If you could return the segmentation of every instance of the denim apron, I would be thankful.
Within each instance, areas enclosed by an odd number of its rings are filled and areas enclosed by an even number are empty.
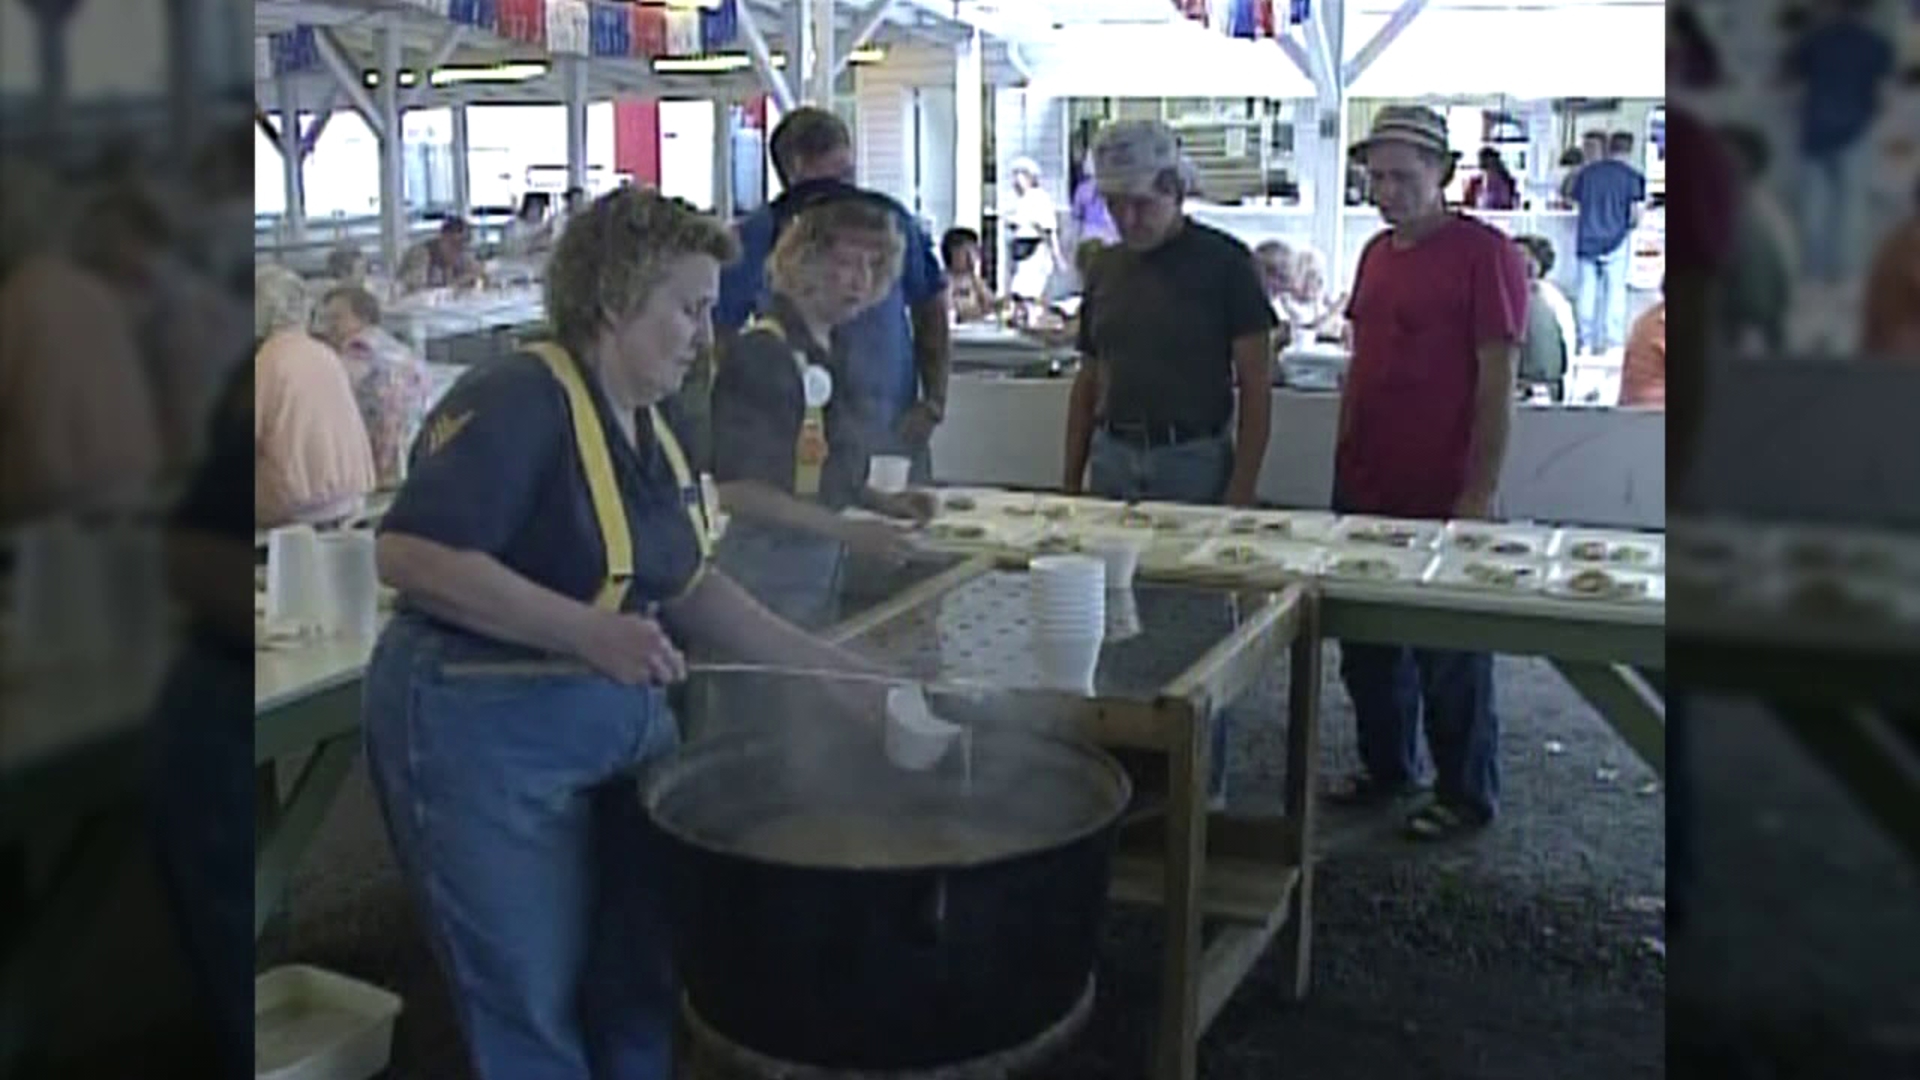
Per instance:
[[[449,985],[476,1075],[482,1080],[670,1080],[676,999],[663,880],[666,863],[636,797],[635,768],[672,753],[679,735],[661,687],[625,686],[595,675],[513,673],[510,662],[525,653],[413,612],[402,612],[381,633],[365,679],[365,745],[371,777],[399,866],[420,901],[427,936]],[[580,374],[563,352],[535,346],[563,386],[606,555],[605,579],[593,603],[606,610],[620,610],[631,584],[635,548],[603,432]],[[704,505],[669,426],[654,412],[651,423],[679,483],[703,553],[708,547]]]

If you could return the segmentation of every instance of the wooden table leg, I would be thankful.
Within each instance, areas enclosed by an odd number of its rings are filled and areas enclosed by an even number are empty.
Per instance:
[[[1196,1080],[1200,971],[1202,951],[1202,916],[1200,899],[1205,843],[1205,798],[1206,718],[1203,711],[1184,701],[1175,701],[1166,712],[1170,730],[1169,766],[1170,783],[1165,844],[1165,898],[1162,995],[1154,1077],[1158,1080]]]
[[[348,735],[322,743],[308,759],[283,802],[276,800],[275,812],[256,837],[255,884],[255,932],[258,939],[280,902],[301,853],[323,822],[349,772],[357,750],[358,740]]]
[[[1573,688],[1594,707],[1629,747],[1661,777],[1665,777],[1665,708],[1663,698],[1630,668],[1623,665],[1604,665],[1576,663],[1554,660],[1554,665]]]
[[[1920,863],[1920,817],[1912,812],[1916,793],[1920,793],[1920,765],[1915,765],[1911,750],[1902,745],[1899,730],[1871,710],[1836,706],[1811,706],[1776,703],[1773,710],[1784,727],[1847,791],[1851,799],[1915,860]]]
[[[1315,857],[1314,838],[1318,807],[1317,781],[1320,751],[1319,704],[1323,666],[1317,597],[1304,600],[1297,634],[1290,647],[1286,746],[1285,813],[1299,877],[1292,898],[1292,912],[1285,922],[1281,944],[1290,971],[1285,986],[1290,1000],[1303,1000],[1310,988]]]

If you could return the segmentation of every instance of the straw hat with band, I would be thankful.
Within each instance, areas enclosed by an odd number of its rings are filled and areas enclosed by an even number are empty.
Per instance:
[[[1436,155],[1449,162],[1457,160],[1458,154],[1451,148],[1446,120],[1440,113],[1428,107],[1415,105],[1390,105],[1382,108],[1377,114],[1367,137],[1353,146],[1352,153],[1358,156],[1377,146],[1395,143]]]

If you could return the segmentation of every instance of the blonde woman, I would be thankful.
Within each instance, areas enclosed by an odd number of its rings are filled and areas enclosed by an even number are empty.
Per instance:
[[[822,625],[832,617],[843,545],[865,552],[902,556],[907,550],[899,530],[885,524],[842,517],[839,511],[856,506],[894,518],[924,519],[932,505],[924,494],[883,495],[866,486],[871,450],[860,434],[873,428],[859,396],[839,391],[847,383],[847,357],[832,344],[835,330],[882,300],[900,273],[904,240],[884,201],[851,192],[803,209],[781,235],[767,261],[770,297],[766,315],[750,321],[721,357],[713,394],[714,474],[731,521],[720,547],[719,564],[773,610],[803,625]]]
[[[470,369],[431,412],[376,544],[380,576],[400,597],[368,667],[363,711],[369,767],[400,868],[417,897],[479,1080],[610,1077],[667,1080],[676,1003],[659,859],[641,817],[633,770],[672,751],[679,737],[664,688],[685,678],[684,648],[795,667],[873,669],[771,615],[708,561],[707,506],[660,404],[678,388],[695,355],[709,344],[720,268],[738,249],[722,224],[656,192],[623,186],[570,216],[550,261],[545,300],[554,340]],[[585,672],[525,674],[526,664],[558,658],[584,665]]]
[[[256,271],[255,323],[259,343],[255,356],[255,524],[268,527],[297,523],[333,524],[359,512],[377,482],[367,429],[356,404],[346,367],[330,346],[310,335],[313,302],[305,282],[285,267],[267,265]]]

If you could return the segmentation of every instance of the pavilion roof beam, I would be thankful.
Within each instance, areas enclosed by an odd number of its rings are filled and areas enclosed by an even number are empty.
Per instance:
[[[1404,0],[1377,32],[1358,51],[1343,67],[1342,85],[1350,85],[1375,62],[1383,51],[1392,44],[1427,7],[1430,0]]]
[[[415,85],[403,100],[403,107],[410,109],[419,107],[423,101],[427,90],[431,85],[432,73],[448,62],[464,40],[466,27],[454,22],[447,30],[418,72]]]
[[[333,30],[321,28],[316,30],[315,37],[316,47],[319,57],[352,107],[357,111],[370,130],[379,138],[387,134],[382,112],[376,107],[359,74],[359,65],[350,61],[347,50]]]

